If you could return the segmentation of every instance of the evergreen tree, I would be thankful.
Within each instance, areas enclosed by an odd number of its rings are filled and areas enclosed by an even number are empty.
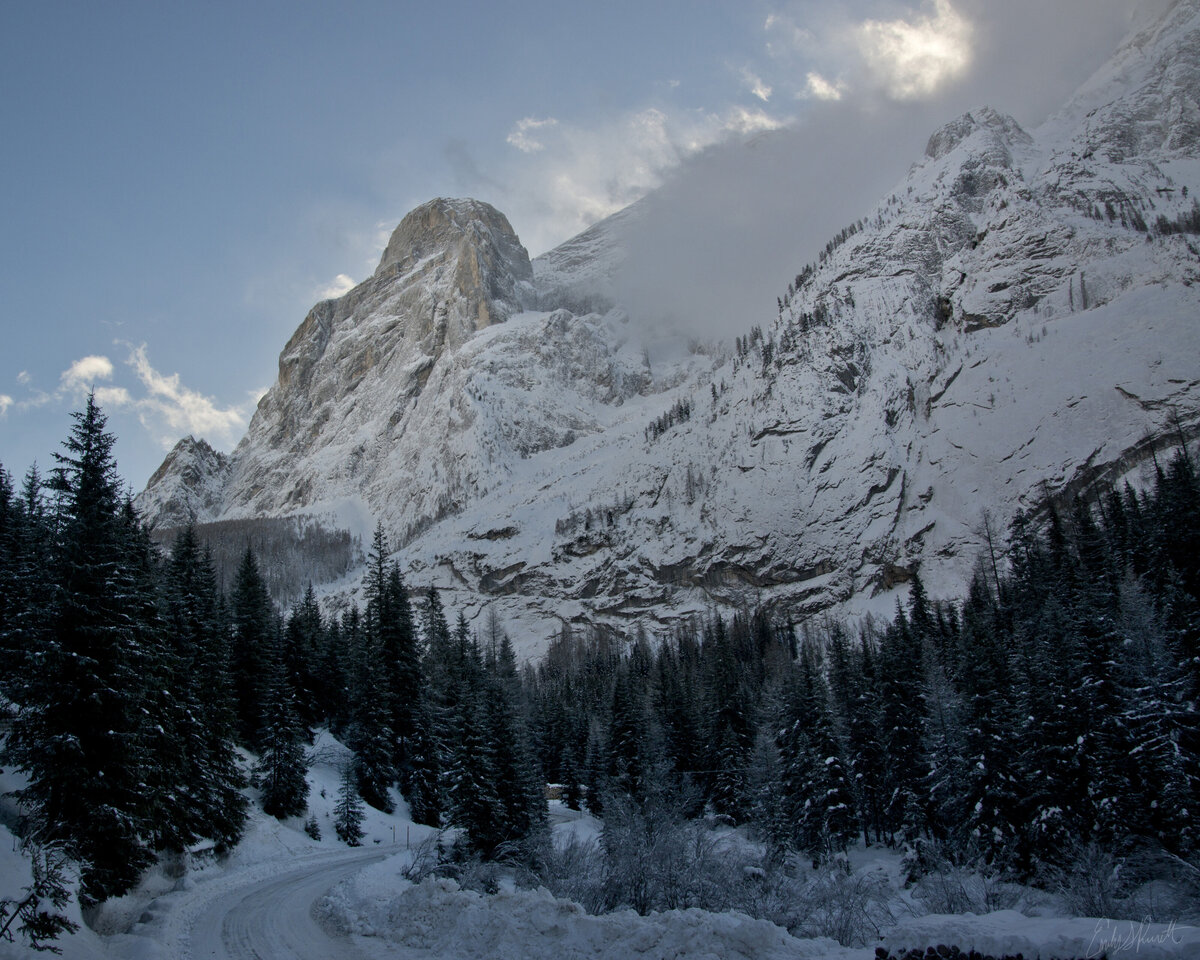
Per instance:
[[[146,613],[126,518],[122,510],[112,452],[114,440],[92,395],[84,411],[74,414],[75,423],[50,482],[55,495],[55,533],[50,568],[41,572],[53,590],[44,612],[50,627],[37,635],[19,709],[7,746],[8,757],[28,776],[28,785],[18,794],[30,818],[26,833],[44,843],[56,843],[81,863],[81,901],[88,904],[129,890],[153,856],[144,839],[151,834],[151,799],[148,795],[149,727],[153,721],[144,709],[150,654],[142,645],[147,625],[139,620]]]
[[[308,786],[306,781],[307,765],[296,711],[280,640],[277,635],[270,642],[267,655],[260,738],[264,749],[255,770],[262,790],[262,805],[265,812],[280,819],[303,814],[307,807]]]
[[[236,735],[232,688],[228,667],[229,649],[210,557],[202,552],[191,525],[177,535],[165,573],[164,604],[169,637],[173,640],[177,673],[170,683],[176,706],[178,751],[188,789],[192,833],[214,839],[219,850],[227,850],[240,839],[246,815],[245,779],[238,764],[234,741]]]
[[[528,735],[520,707],[515,655],[507,634],[501,634],[498,647],[491,645],[484,663],[483,694],[483,710],[485,729],[490,735],[489,749],[492,759],[493,783],[498,802],[499,833],[504,843],[525,843],[541,835],[547,824],[547,809],[542,777],[538,776],[528,743]]]
[[[336,834],[341,841],[352,847],[359,846],[364,836],[362,825],[364,817],[363,803],[357,788],[357,777],[353,765],[347,764],[343,769],[339,788],[338,799],[334,812],[334,821]]]
[[[385,600],[380,639],[389,697],[390,713],[388,723],[394,738],[394,762],[403,782],[412,768],[417,706],[423,681],[421,674],[420,653],[409,594],[398,565],[394,561],[388,569],[384,595]]]
[[[811,649],[807,645],[802,652],[799,667],[791,672],[784,689],[782,710],[777,737],[780,806],[775,828],[777,841],[790,848],[802,850],[816,862],[844,853],[857,832],[850,786],[834,733],[824,684]]]
[[[879,650],[877,679],[881,755],[887,758],[884,769],[882,807],[886,834],[893,838],[897,831],[910,841],[925,827],[921,786],[928,772],[922,742],[925,713],[923,673],[924,656],[919,637],[914,634],[903,611],[898,608],[895,622],[886,630]]]
[[[414,715],[414,723],[409,760],[410,764],[405,795],[414,822],[436,827],[441,826],[446,809],[446,799],[443,784],[443,759],[446,751],[438,733],[440,726],[436,721],[430,696],[423,690],[419,693]]]
[[[231,670],[234,684],[238,732],[241,743],[251,747],[260,746],[265,732],[261,729],[262,708],[267,691],[264,685],[267,674],[267,664],[273,642],[273,609],[267,589],[258,568],[257,560],[252,549],[247,546],[235,576],[231,599],[232,648]]]
[[[750,634],[744,620],[736,616],[728,632],[722,619],[715,616],[706,633],[705,650],[707,700],[712,721],[710,737],[712,768],[709,794],[717,812],[738,823],[748,817],[750,806],[748,774],[754,747],[755,720],[752,695],[739,664],[749,658]]]
[[[359,795],[371,806],[390,813],[394,807],[387,791],[396,778],[393,760],[394,739],[390,725],[391,712],[389,708],[382,645],[378,630],[360,630],[357,608],[352,608],[349,618],[352,625],[347,634],[351,645],[352,697],[351,721],[346,740],[355,755],[353,766]]]
[[[326,631],[313,587],[310,582],[303,598],[294,605],[288,617],[285,636],[285,660],[290,681],[296,697],[298,717],[303,727],[310,728],[329,717],[323,713],[319,688],[320,682],[316,672],[322,661],[326,642]]]
[[[971,582],[969,594],[963,610],[961,684],[965,722],[965,755],[958,801],[950,815],[950,822],[955,824],[959,848],[971,858],[1001,869],[1014,868],[1022,826],[1021,798],[1025,790],[1018,773],[1016,705],[1013,699],[1015,679],[998,627],[990,591],[982,573],[977,571]]]

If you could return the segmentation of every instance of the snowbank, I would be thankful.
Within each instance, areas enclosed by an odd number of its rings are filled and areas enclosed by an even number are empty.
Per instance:
[[[608,960],[688,958],[694,960],[798,960],[822,958],[866,960],[871,951],[846,950],[831,940],[798,940],[774,924],[733,913],[715,914],[697,910],[671,911],[642,917],[631,911],[592,917],[572,901],[557,899],[545,890],[502,889],[490,897],[462,889],[452,879],[434,878],[415,885],[396,877],[396,866],[383,863],[336,887],[317,907],[321,919],[336,929],[354,935],[363,951],[393,956],[399,947],[405,956],[430,960]]]
[[[1200,928],[1169,923],[1137,922],[1090,918],[1030,918],[1010,909],[983,915],[930,915],[904,921],[884,937],[884,945],[891,950],[944,944],[992,955],[1022,954],[1027,957],[1056,958],[1096,958],[1107,956],[1108,960],[1192,960],[1200,956]]]

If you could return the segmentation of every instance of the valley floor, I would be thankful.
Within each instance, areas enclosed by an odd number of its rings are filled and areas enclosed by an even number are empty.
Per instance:
[[[415,860],[427,856],[438,840],[435,830],[412,823],[402,802],[392,816],[368,810],[363,846],[352,850],[335,839],[332,819],[343,747],[325,733],[317,739],[310,775],[310,808],[322,831],[318,841],[305,834],[301,817],[281,823],[254,811],[245,839],[224,863],[197,861],[183,876],[160,864],[133,894],[107,902],[76,934],[60,941],[65,960],[275,960],[609,960],[685,958],[703,960],[874,960],[876,945],[890,950],[946,944],[997,956],[1020,953],[1027,958],[1107,957],[1111,960],[1190,960],[1200,956],[1200,928],[1177,923],[1060,917],[1050,899],[1021,904],[1025,914],[1009,909],[980,915],[931,915],[901,886],[899,856],[891,851],[857,848],[851,862],[855,875],[886,874],[894,920],[867,947],[847,948],[828,938],[797,939],[776,924],[734,913],[676,910],[641,916],[629,910],[597,916],[542,889],[520,889],[503,879],[491,896],[462,888],[451,878],[432,876],[417,884],[407,879]],[[595,840],[599,834],[599,821],[551,801],[551,821],[558,843]],[[10,897],[23,886],[25,866],[6,831],[0,850],[0,893]],[[37,956],[21,946],[0,944],[0,960]]]

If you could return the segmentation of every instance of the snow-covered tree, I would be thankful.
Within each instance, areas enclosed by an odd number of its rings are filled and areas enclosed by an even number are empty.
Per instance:
[[[364,836],[362,825],[364,818],[363,802],[358,792],[357,779],[353,766],[348,764],[343,768],[338,795],[338,799],[334,812],[335,833],[341,841],[352,847],[359,846]]]

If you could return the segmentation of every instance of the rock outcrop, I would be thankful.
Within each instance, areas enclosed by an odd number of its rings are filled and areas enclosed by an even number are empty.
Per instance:
[[[957,592],[975,562],[984,523],[1003,532],[1008,516],[1052,493],[1138,472],[1159,437],[1195,436],[1200,426],[1200,241],[1191,228],[1200,168],[1194,147],[1200,84],[1200,11],[1195,0],[1182,0],[1156,26],[1131,38],[1059,114],[1032,133],[997,111],[981,107],[941,128],[903,182],[792,280],[780,277],[781,308],[732,345],[687,345],[651,361],[609,281],[622,256],[620,219],[603,222],[532,264],[503,217],[484,203],[438,200],[413,211],[397,229],[374,276],[341,298],[316,305],[281,354],[279,376],[227,464],[213,464],[190,447],[175,450],[138,502],[155,522],[317,514],[366,538],[380,520],[414,588],[434,584],[471,617],[494,608],[525,652],[533,652],[565,622],[655,629],[714,607],[767,603],[798,619],[828,609],[887,612],[917,565],[933,594]],[[341,597],[355,589],[352,579],[327,588]]]

